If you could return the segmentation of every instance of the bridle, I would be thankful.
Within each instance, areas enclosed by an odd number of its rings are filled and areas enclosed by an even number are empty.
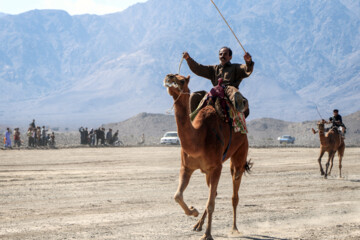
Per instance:
[[[190,91],[186,92],[181,89],[179,85],[179,84],[172,82],[174,83],[169,84],[165,84],[167,88],[168,86],[168,88],[171,87],[175,87],[179,90],[179,94],[177,98],[175,99],[173,104],[172,107],[166,112],[170,112],[173,111],[174,107],[176,103],[180,98],[182,95],[186,95],[186,94],[190,95]]]

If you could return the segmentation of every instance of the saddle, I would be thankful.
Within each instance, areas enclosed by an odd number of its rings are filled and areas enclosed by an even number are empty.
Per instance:
[[[230,124],[233,128],[235,132],[240,132],[246,134],[247,132],[246,124],[245,119],[249,113],[249,109],[243,113],[237,111],[231,102],[225,94],[225,87],[222,83],[222,79],[219,78],[218,85],[214,87],[207,94],[205,91],[197,92],[190,100],[190,106],[191,112],[190,117],[192,121],[196,116],[199,111],[206,106],[210,105],[213,106],[219,117],[225,122]],[[197,107],[195,109],[195,103]]]

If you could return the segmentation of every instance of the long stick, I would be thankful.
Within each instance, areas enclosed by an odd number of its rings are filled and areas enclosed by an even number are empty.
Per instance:
[[[323,118],[320,113],[316,104],[315,104],[317,112],[319,115],[322,120]]]
[[[243,50],[245,54],[246,52],[246,51],[239,40],[236,35],[232,29],[229,25],[228,23],[220,11],[217,6],[214,2],[213,0],[211,0],[211,1],[221,16],[231,31],[241,47]]]

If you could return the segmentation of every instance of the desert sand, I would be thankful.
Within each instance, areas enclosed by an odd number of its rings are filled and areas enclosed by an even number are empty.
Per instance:
[[[130,147],[128,148],[84,148],[41,150],[0,150],[0,239],[185,239],[199,239],[205,231],[195,233],[192,229],[198,218],[188,217],[173,199],[178,183],[178,176],[180,164],[180,147]],[[343,179],[339,179],[338,159],[336,156],[331,176],[326,180],[321,177],[317,161],[318,148],[251,148],[248,154],[254,164],[252,174],[244,176],[240,189],[240,198],[237,224],[241,234],[237,236],[231,235],[232,213],[232,185],[229,168],[229,161],[225,162],[218,190],[212,232],[214,239],[261,239],[265,240],[296,239],[360,239],[360,148],[346,148],[343,163]],[[190,205],[195,206],[200,212],[204,211],[208,193],[204,175],[197,170],[184,194],[185,201]]]

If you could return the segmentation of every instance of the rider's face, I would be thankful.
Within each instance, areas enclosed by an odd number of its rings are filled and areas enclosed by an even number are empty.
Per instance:
[[[229,55],[229,50],[226,48],[222,48],[219,52],[219,58],[221,65],[224,65],[232,59],[232,56]]]

